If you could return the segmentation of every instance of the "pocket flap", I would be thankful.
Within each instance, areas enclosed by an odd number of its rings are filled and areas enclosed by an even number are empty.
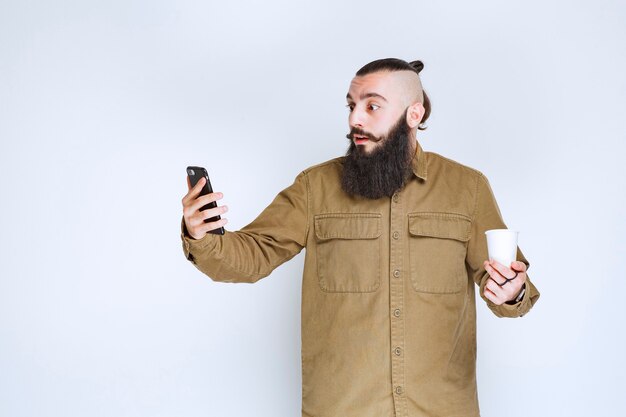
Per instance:
[[[323,240],[328,239],[372,239],[381,236],[381,214],[373,213],[329,213],[316,215],[314,221],[315,233],[318,238]]]
[[[465,242],[469,240],[470,234],[471,221],[469,217],[460,214],[452,213],[409,213],[409,234],[416,236],[422,236],[453,239]]]

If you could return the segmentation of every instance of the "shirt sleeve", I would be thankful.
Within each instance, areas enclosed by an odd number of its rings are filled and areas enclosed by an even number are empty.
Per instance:
[[[299,253],[306,244],[308,229],[308,211],[309,191],[307,173],[303,171],[296,178],[292,185],[281,191],[270,204],[250,223],[238,231],[225,231],[224,235],[208,233],[200,239],[194,239],[188,235],[183,218],[181,226],[181,237],[183,251],[186,257],[195,267],[215,281],[226,282],[242,282],[253,283],[270,274],[273,270]]]
[[[470,238],[468,245],[467,256],[466,260],[471,278],[480,288],[479,293],[481,297],[496,316],[501,317],[521,317],[529,311],[539,298],[540,293],[530,280],[527,271],[526,290],[521,300],[517,303],[496,305],[484,296],[484,288],[489,278],[489,274],[484,270],[483,262],[488,259],[487,245],[485,231],[492,229],[502,229],[507,228],[503,220],[491,188],[487,179],[483,174],[479,173],[476,183],[476,196],[474,213]],[[530,264],[518,246],[517,255],[517,260],[526,264],[528,270]]]

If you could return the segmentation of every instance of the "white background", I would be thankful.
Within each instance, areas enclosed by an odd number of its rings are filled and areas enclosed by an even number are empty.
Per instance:
[[[625,190],[626,6],[623,1],[415,1],[409,2],[333,1],[0,1],[0,8],[0,362],[0,416],[299,416],[301,396],[300,341],[300,290],[304,252],[255,285],[214,283],[184,259],[179,236],[182,197],[186,193],[185,166],[205,165],[229,208],[227,230],[237,230],[251,221],[302,169],[345,153],[347,126],[345,95],[354,72],[368,61],[390,56],[423,61],[422,82],[433,103],[428,131],[417,134],[423,147],[483,171],[490,181],[508,227],[520,230],[520,246],[531,263],[529,274],[542,293],[536,307],[522,319],[498,319],[478,300],[478,384],[482,416],[616,416],[625,414],[624,257],[626,251]]]

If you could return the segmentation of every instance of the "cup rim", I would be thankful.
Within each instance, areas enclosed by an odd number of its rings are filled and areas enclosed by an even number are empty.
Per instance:
[[[486,235],[490,233],[497,232],[503,232],[514,233],[518,234],[519,233],[517,230],[505,229],[492,229],[484,232]]]

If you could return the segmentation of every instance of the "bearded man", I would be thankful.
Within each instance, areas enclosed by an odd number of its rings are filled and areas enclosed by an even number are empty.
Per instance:
[[[485,230],[506,228],[487,179],[481,172],[422,149],[416,137],[417,130],[423,130],[431,108],[419,77],[424,64],[389,58],[371,62],[360,69],[352,80],[346,99],[349,110],[349,146],[346,155],[305,169],[252,222],[240,230],[219,235],[207,232],[225,225],[226,220],[203,222],[226,211],[226,205],[200,211],[200,207],[223,198],[221,192],[199,197],[203,179],[184,196],[181,236],[185,256],[202,272],[219,282],[256,282],[307,247],[302,282],[302,417],[479,416],[476,379],[476,286],[483,301],[498,317],[521,317],[529,311],[540,295],[525,273],[529,263],[518,248],[516,261],[507,266],[488,260]]]

